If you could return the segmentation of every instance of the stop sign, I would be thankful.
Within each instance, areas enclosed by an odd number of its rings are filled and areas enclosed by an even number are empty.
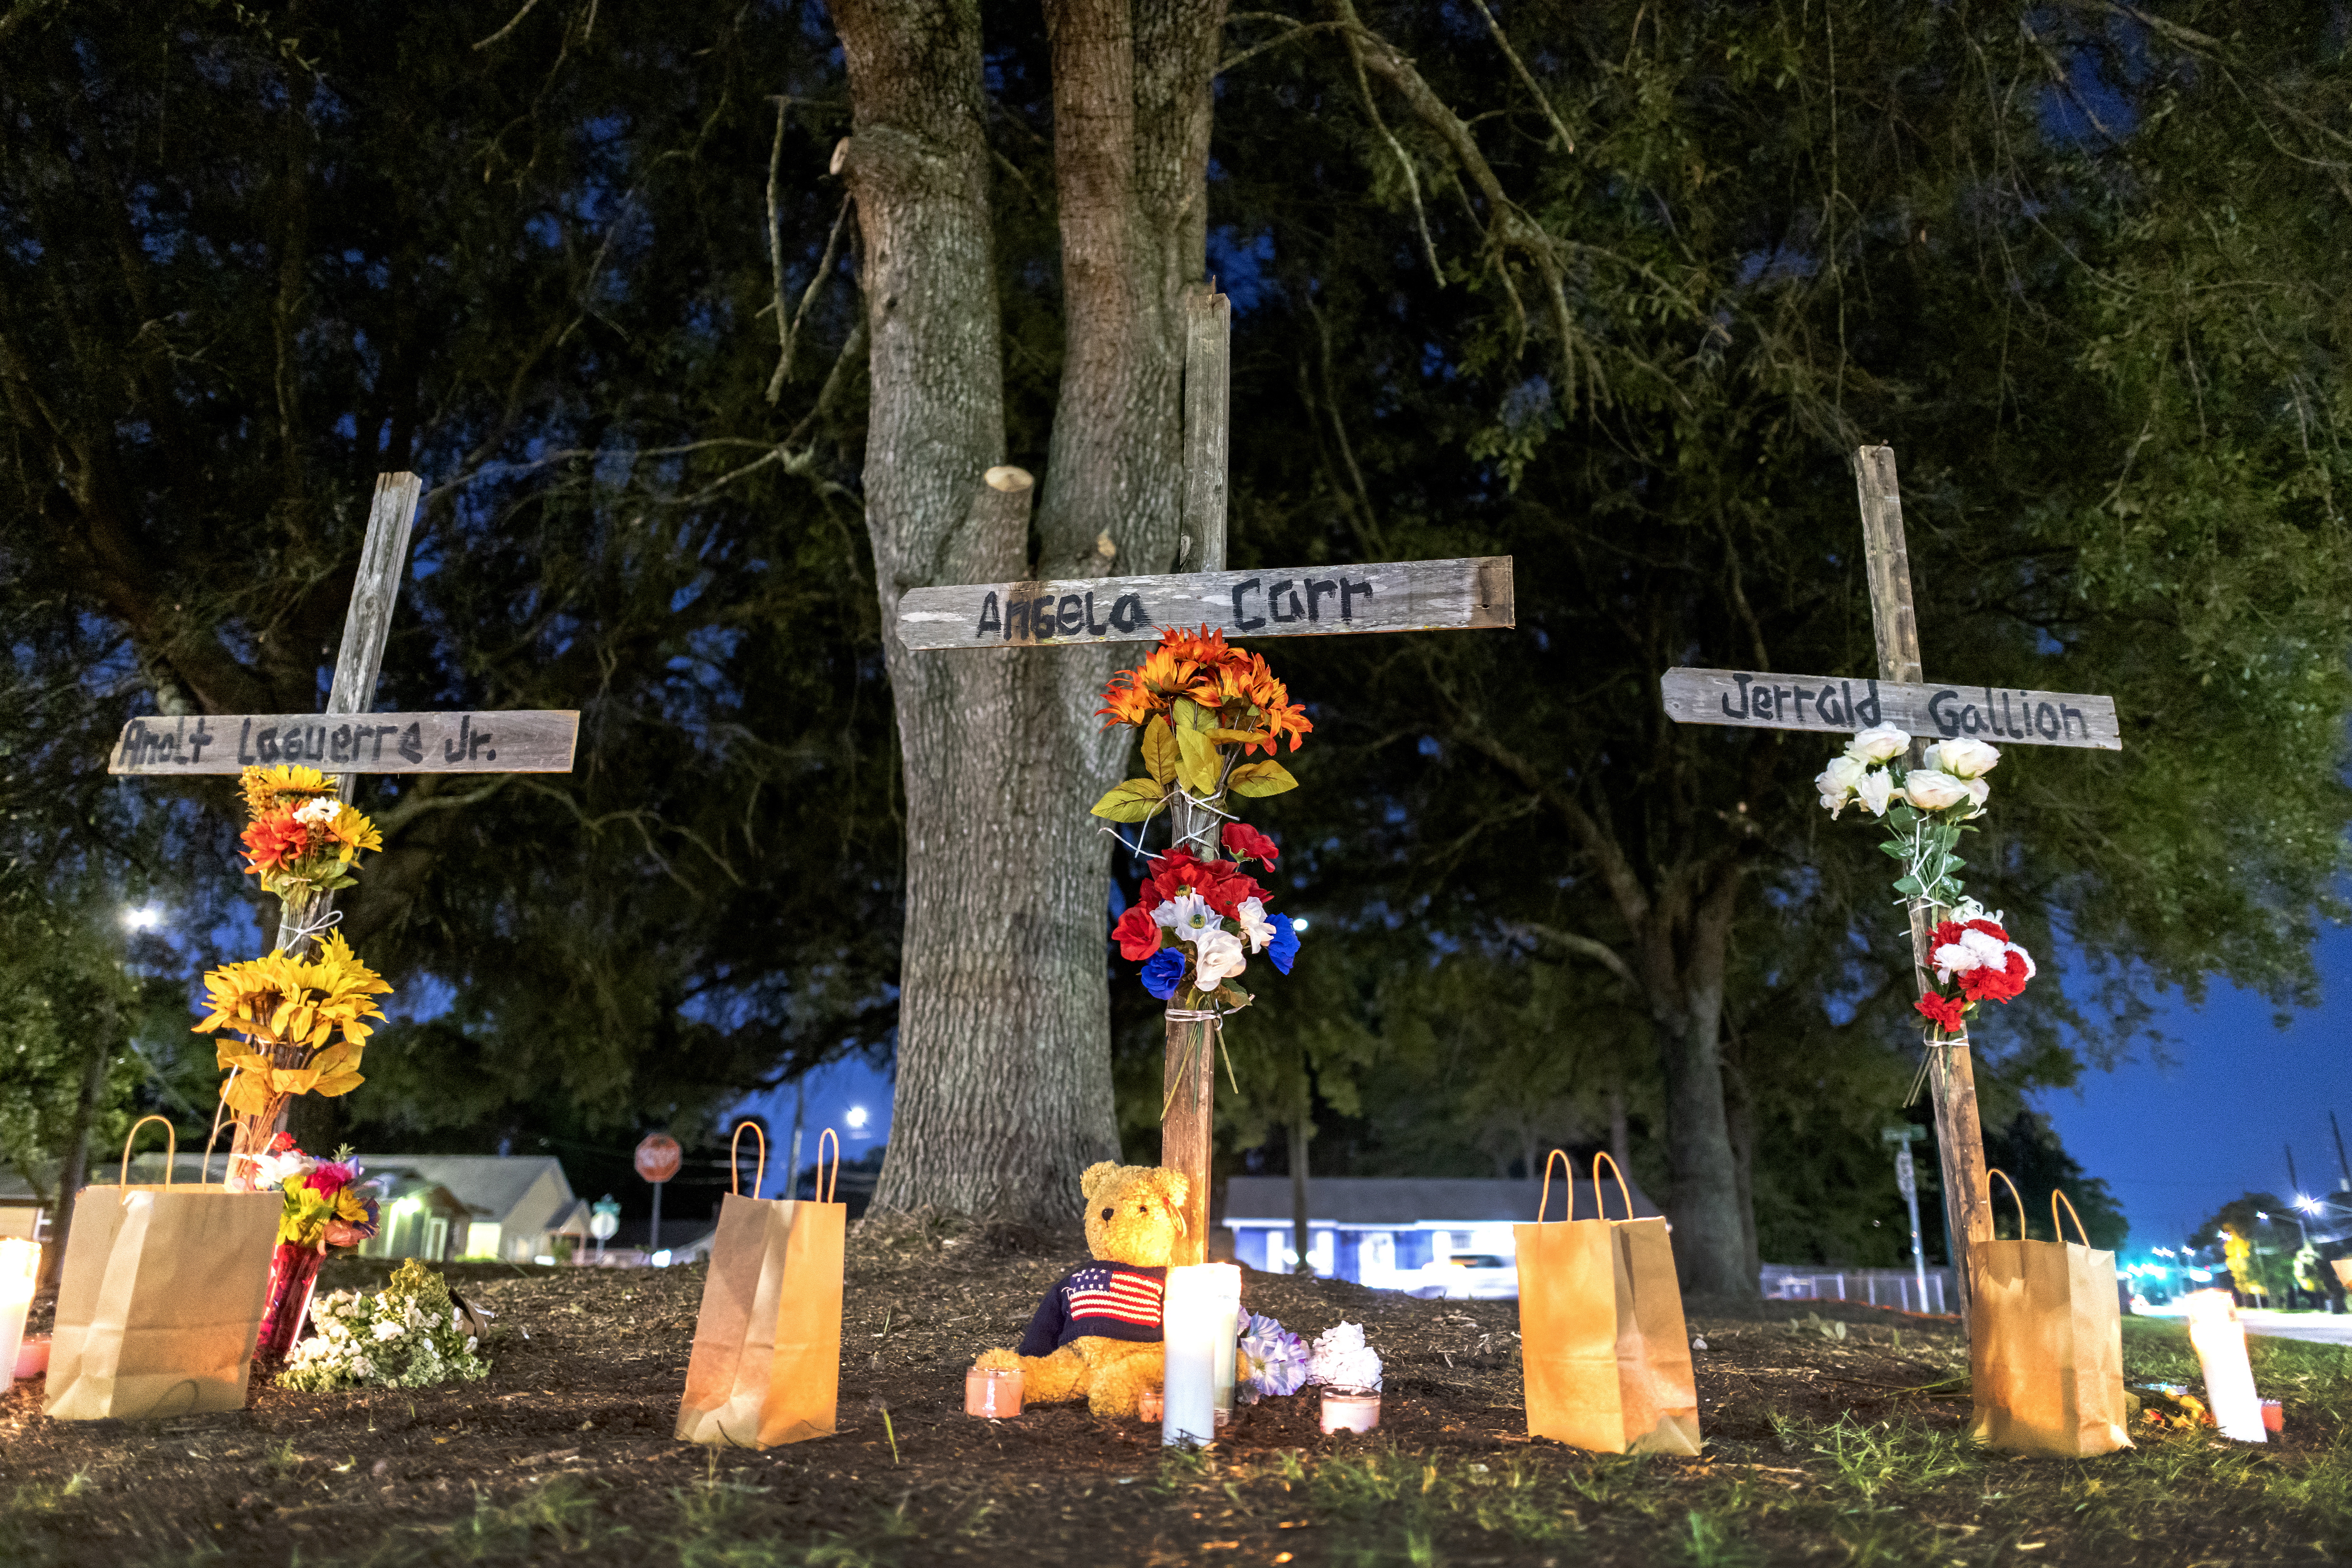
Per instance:
[[[635,1169],[648,1183],[660,1184],[671,1179],[680,1168],[682,1156],[680,1145],[667,1134],[655,1133],[644,1138],[634,1152]]]

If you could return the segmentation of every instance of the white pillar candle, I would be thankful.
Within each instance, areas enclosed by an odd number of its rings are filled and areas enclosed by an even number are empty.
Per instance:
[[[1221,1341],[1226,1366],[1231,1367],[1240,1286],[1239,1268],[1226,1263],[1170,1268],[1163,1306],[1164,1379],[1161,1437],[1164,1445],[1207,1445],[1214,1440],[1218,1361]]]
[[[0,1367],[14,1373],[21,1348],[23,1333],[38,1272],[40,1247],[28,1240],[12,1238],[0,1241]]]
[[[2242,1323],[2238,1321],[2230,1294],[2219,1289],[2192,1292],[2181,1298],[2189,1318],[2190,1339],[2201,1363],[2209,1406],[2222,1435],[2235,1440],[2260,1443],[2268,1440],[2262,1408],[2251,1373]]]

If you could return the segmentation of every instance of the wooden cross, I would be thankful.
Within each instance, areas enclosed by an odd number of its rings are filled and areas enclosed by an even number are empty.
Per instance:
[[[1677,668],[1661,679],[1666,712],[1675,722],[1853,732],[1885,722],[1914,735],[1910,764],[1917,767],[1927,738],[1977,737],[1999,743],[2121,749],[2114,702],[2109,698],[2006,688],[1924,684],[1894,455],[1890,447],[1871,447],[1857,451],[1856,474],[1879,668],[1877,680]],[[1967,1320],[1970,1289],[1966,1257],[1977,1243],[1992,1239],[1987,1174],[1969,1048],[1964,1034],[1929,1052],[1946,1219],[1958,1256],[1953,1259],[1960,1315]],[[1931,913],[1914,905],[1910,917],[1916,984],[1928,989]]]
[[[1165,628],[1207,626],[1234,638],[1451,629],[1508,628],[1515,624],[1511,558],[1498,557],[1236,572],[1225,568],[1231,309],[1211,285],[1188,296],[1184,402],[1184,479],[1179,563],[1195,568],[1184,574],[940,586],[909,590],[900,601],[897,631],[908,649],[928,651],[1152,640]],[[1171,1020],[1166,1024],[1162,1163],[1189,1177],[1185,1237],[1175,1263],[1202,1262],[1207,1244],[1216,1045],[1213,1024]],[[1215,844],[1216,815],[1179,795],[1171,808],[1174,841]],[[1025,509],[1030,478],[1017,469],[999,468],[986,476],[994,497]]]
[[[579,718],[576,711],[509,710],[400,713],[370,713],[393,610],[405,570],[412,526],[423,488],[416,474],[379,474],[330,696],[322,714],[158,716],[129,720],[109,761],[109,773],[152,776],[239,773],[246,766],[304,763],[337,773],[338,797],[349,802],[358,773],[569,773]],[[276,945],[298,956],[312,951],[333,895],[321,892],[286,903]]]

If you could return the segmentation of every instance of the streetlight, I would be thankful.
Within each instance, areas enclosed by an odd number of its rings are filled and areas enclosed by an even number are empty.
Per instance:
[[[869,1117],[868,1111],[863,1106],[853,1106],[846,1111],[845,1119],[853,1131],[861,1131],[866,1127]]]
[[[124,910],[121,915],[121,921],[127,929],[133,931],[152,931],[161,926],[163,912],[159,905],[151,903],[142,906]]]

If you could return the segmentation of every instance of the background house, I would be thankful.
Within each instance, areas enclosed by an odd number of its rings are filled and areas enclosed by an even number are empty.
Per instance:
[[[1510,1266],[1516,1259],[1514,1224],[1536,1221],[1543,1188],[1539,1181],[1327,1177],[1308,1179],[1309,1263],[1318,1275],[1347,1279],[1373,1288],[1412,1289],[1425,1282],[1427,1268],[1470,1257],[1498,1261],[1486,1267]],[[1255,1268],[1286,1272],[1293,1265],[1293,1186],[1288,1176],[1234,1176],[1226,1184],[1223,1226],[1234,1233],[1235,1260]],[[1573,1184],[1575,1217],[1654,1217],[1660,1212],[1637,1186],[1630,1186],[1631,1215],[1614,1180],[1602,1183],[1598,1195],[1590,1179]],[[1568,1217],[1569,1182],[1552,1183],[1549,1219]]]
[[[553,1156],[361,1154],[367,1179],[388,1178],[385,1221],[378,1235],[360,1249],[364,1257],[491,1259],[527,1264],[536,1261],[568,1261],[588,1237],[589,1206],[575,1197],[560,1161]]]

